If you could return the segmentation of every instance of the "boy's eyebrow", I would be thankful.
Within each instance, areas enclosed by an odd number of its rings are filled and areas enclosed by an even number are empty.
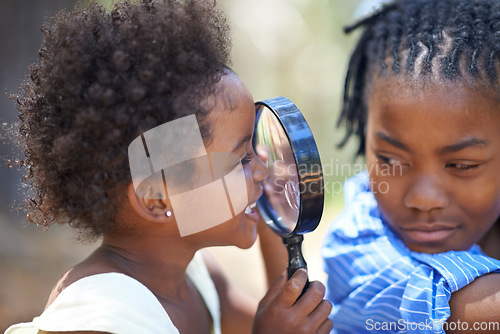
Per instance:
[[[485,146],[489,145],[490,142],[486,140],[480,139],[476,137],[470,137],[458,143],[446,146],[439,150],[440,155],[457,152],[466,148],[470,147]]]
[[[409,150],[409,148],[403,143],[398,140],[397,140],[382,132],[378,132],[377,131],[376,136],[394,146],[408,152]]]
[[[448,145],[440,149],[439,149],[438,153],[441,155],[457,152],[466,148],[472,147],[483,146],[487,146],[490,142],[486,140],[475,137],[471,137],[455,144]],[[392,145],[405,151],[409,152],[409,148],[403,143],[397,140],[382,132],[377,132],[376,136]]]
[[[252,136],[252,134],[249,134],[238,141],[238,142],[232,151],[233,152],[235,152],[237,150],[244,144],[250,140],[251,140]]]

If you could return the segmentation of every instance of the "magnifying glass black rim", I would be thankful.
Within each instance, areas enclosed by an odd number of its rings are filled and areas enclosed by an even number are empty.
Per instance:
[[[255,124],[257,125],[260,115],[258,106],[266,107],[274,114],[281,125],[288,139],[295,161],[299,183],[300,205],[299,209],[298,222],[292,232],[282,227],[278,224],[271,224],[271,221],[275,221],[278,219],[277,215],[265,193],[261,196],[257,202],[260,212],[266,222],[276,233],[282,236],[289,236],[295,234],[301,234],[315,230],[319,223],[323,212],[324,200],[322,167],[318,150],[311,131],[298,107],[291,101],[284,97],[277,97],[256,102],[256,117]],[[291,121],[303,121],[304,126],[300,131],[299,135],[296,130],[291,129]],[[255,147],[256,134],[254,132],[254,145]]]

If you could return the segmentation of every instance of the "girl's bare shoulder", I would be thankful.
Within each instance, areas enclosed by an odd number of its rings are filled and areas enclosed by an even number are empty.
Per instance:
[[[66,271],[54,286],[50,294],[45,309],[49,306],[65,288],[77,281],[85,277],[104,273],[117,272],[122,272],[120,268],[112,261],[108,261],[96,251],[83,261]]]

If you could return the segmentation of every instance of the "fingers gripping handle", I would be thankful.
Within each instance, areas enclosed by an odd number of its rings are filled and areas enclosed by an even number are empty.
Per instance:
[[[290,279],[293,274],[300,268],[303,268],[307,270],[307,264],[304,258],[302,253],[302,249],[303,235],[295,234],[294,235],[283,237],[282,240],[286,247],[288,252],[288,265],[287,269],[288,273],[288,279]],[[306,291],[309,285],[309,280],[307,280],[306,284],[303,290],[302,295]]]

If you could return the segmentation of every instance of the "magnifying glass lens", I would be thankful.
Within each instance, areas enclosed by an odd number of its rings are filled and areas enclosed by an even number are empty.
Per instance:
[[[282,125],[276,115],[265,106],[259,106],[255,137],[255,149],[258,156],[265,162],[268,169],[268,178],[263,181],[264,194],[273,210],[273,218],[274,227],[284,235],[292,233],[297,226],[300,209],[299,179],[296,161],[287,135],[284,130]]]
[[[297,188],[296,184],[290,180],[285,184],[285,196],[287,200],[289,206],[295,210],[297,212],[299,211],[300,203],[300,195]]]

